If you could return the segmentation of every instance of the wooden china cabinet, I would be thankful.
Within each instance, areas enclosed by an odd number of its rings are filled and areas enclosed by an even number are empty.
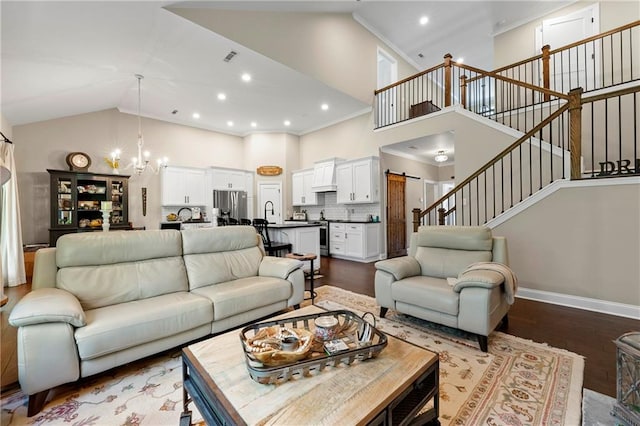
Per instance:
[[[50,216],[49,243],[52,248],[60,236],[69,233],[103,231],[102,224],[103,215],[101,210],[102,202],[111,202],[110,225],[110,230],[124,230],[130,228],[128,217],[128,182],[129,176],[121,175],[55,170],[48,169],[50,176]]]

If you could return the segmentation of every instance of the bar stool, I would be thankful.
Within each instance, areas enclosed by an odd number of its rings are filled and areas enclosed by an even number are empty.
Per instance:
[[[316,295],[314,287],[314,273],[315,275],[314,266],[314,260],[317,259],[317,255],[312,253],[301,254],[299,253],[288,253],[284,257],[304,261],[310,261],[310,270],[308,274],[305,271],[305,275],[309,275],[310,287],[310,297],[303,300],[311,300],[313,305]]]
[[[269,256],[278,256],[281,251],[285,250],[290,254],[292,250],[292,243],[274,242],[270,239],[267,227],[268,223],[266,219],[253,219],[253,224],[257,231],[262,237],[265,250]]]

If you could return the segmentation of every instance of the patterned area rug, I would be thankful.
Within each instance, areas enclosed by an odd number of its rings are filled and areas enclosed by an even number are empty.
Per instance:
[[[440,421],[442,425],[580,425],[582,379],[584,364],[582,357],[572,353],[497,332],[489,337],[489,353],[481,353],[474,338],[463,333],[389,311],[386,318],[377,320],[376,326],[383,331],[438,353],[440,362]],[[179,423],[182,406],[181,365],[179,351],[175,350],[117,368],[71,385],[60,386],[50,393],[50,400],[38,415],[26,418],[26,397],[19,391],[2,396],[2,425],[175,425]],[[379,309],[372,298],[329,286],[317,287],[316,304],[331,309],[347,308],[358,313],[371,312],[377,315]],[[196,411],[194,420],[201,419]]]

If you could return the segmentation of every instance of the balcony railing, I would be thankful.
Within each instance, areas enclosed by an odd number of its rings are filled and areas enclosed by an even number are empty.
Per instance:
[[[525,134],[426,210],[414,209],[414,230],[421,224],[431,225],[440,224],[477,225],[485,223],[558,179],[597,178],[640,174],[639,150],[640,146],[640,66],[633,62],[640,56],[640,20],[625,26],[555,50],[545,46],[542,55],[490,72],[452,61],[451,55],[445,55],[443,63],[399,82],[376,91],[375,127],[383,127],[436,112],[455,103],[484,117],[518,130]]]
[[[500,75],[565,94],[572,89],[580,87],[587,93],[609,87],[640,80],[640,67],[638,63],[640,52],[640,21],[636,21],[607,32],[561,47],[554,49],[547,45],[542,48],[541,54],[495,70]]]

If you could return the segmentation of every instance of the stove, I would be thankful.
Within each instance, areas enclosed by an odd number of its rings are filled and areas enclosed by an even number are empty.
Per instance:
[[[320,256],[329,256],[329,237],[328,220],[319,220],[320,228]]]

